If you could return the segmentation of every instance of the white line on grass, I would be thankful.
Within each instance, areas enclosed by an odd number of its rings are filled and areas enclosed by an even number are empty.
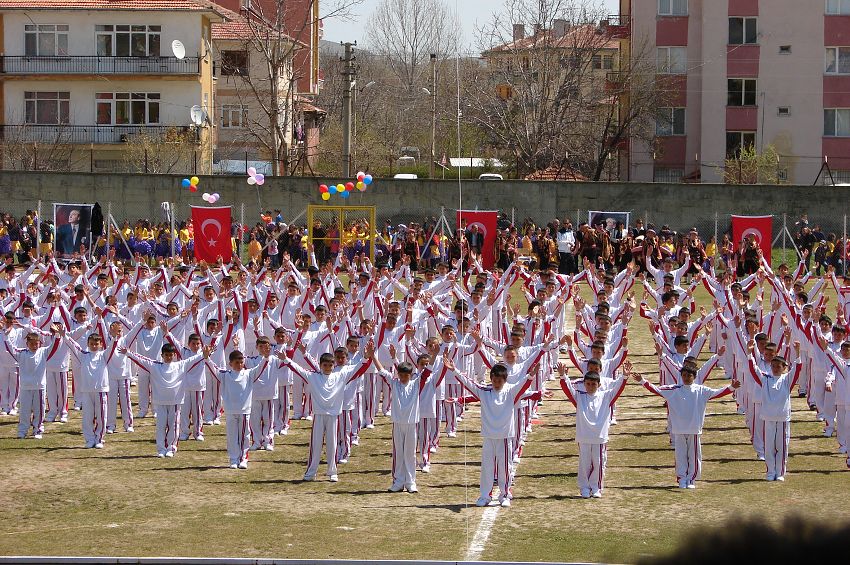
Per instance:
[[[485,509],[478,527],[466,554],[465,561],[478,561],[485,548],[496,520],[500,506],[493,506]]]

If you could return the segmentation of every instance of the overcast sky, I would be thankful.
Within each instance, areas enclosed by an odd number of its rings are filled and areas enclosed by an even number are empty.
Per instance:
[[[355,21],[344,21],[338,18],[330,18],[324,22],[324,39],[335,42],[356,41],[360,44],[368,43],[366,24],[372,12],[381,0],[366,0],[354,9],[356,13]],[[454,7],[457,1],[460,19],[463,29],[464,43],[469,46],[474,44],[476,26],[480,26],[490,21],[493,14],[501,10],[504,5],[503,0],[446,0],[450,7]],[[599,0],[603,1],[610,14],[616,14],[619,6],[619,0]]]

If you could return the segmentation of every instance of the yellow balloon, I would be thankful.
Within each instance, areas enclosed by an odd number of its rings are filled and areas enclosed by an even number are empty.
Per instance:
[[[194,177],[191,177],[190,181],[192,185],[196,185],[199,184],[199,178],[196,176],[192,176]]]
[[[365,186],[365,185],[362,181],[358,181],[356,184],[356,188],[362,192]]]
[[[330,194],[328,193],[322,193],[321,196],[323,200],[327,200],[326,201],[330,199]]]

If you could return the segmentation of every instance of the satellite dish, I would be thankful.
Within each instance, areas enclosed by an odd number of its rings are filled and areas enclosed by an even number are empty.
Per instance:
[[[178,59],[184,59],[186,55],[186,51],[185,47],[180,40],[174,40],[171,46],[173,55]]]
[[[205,120],[207,116],[205,111],[198,105],[194,105],[190,110],[190,117],[192,121],[196,126],[200,126]]]

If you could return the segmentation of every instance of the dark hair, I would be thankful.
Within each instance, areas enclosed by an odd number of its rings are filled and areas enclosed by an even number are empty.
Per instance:
[[[335,363],[335,360],[333,355],[329,353],[325,353],[320,356],[319,361],[320,364],[325,363]]]
[[[399,373],[409,374],[413,374],[414,369],[413,365],[408,362],[403,362],[398,364],[396,368]]]
[[[595,371],[589,371],[584,374],[583,379],[585,380],[589,380],[597,382],[597,383],[601,381],[601,379],[599,373]]]
[[[508,367],[501,363],[496,363],[491,369],[490,373],[491,381],[493,377],[507,378],[508,372]]]
[[[177,352],[177,348],[171,343],[164,343],[161,349],[161,353],[164,354],[168,353],[173,354]]]

